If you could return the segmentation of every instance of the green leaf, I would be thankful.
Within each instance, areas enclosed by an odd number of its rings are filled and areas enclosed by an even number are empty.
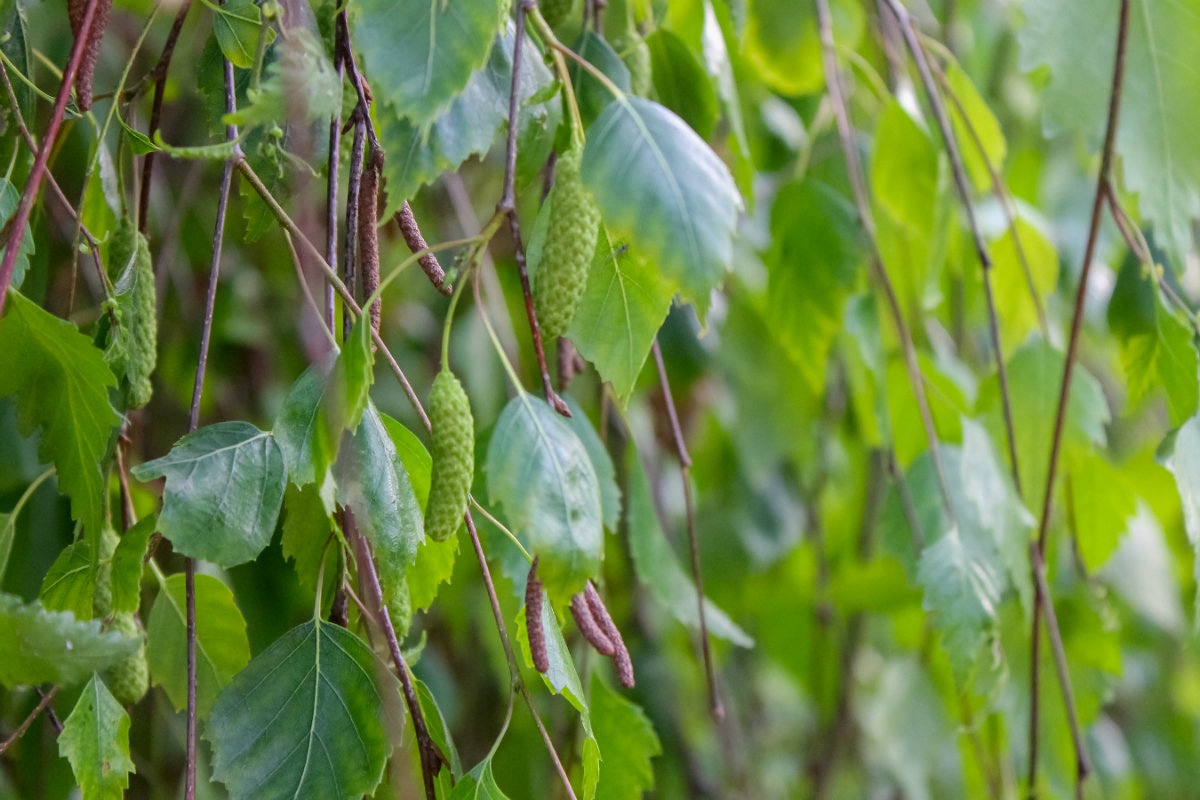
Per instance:
[[[103,514],[103,477],[101,470],[113,430],[122,421],[109,402],[107,388],[116,386],[116,379],[104,361],[102,352],[73,325],[48,313],[17,292],[9,290],[5,316],[0,322],[0,397],[16,394],[20,432],[27,437],[40,427],[39,459],[55,464],[60,488],[71,498],[72,517],[82,522],[89,533],[99,532]]]
[[[541,557],[540,577],[555,604],[565,604],[572,595],[582,590],[587,579],[596,575],[603,555],[603,534],[599,486],[594,468],[585,447],[568,423],[541,399],[523,392],[506,405],[489,442],[486,466],[489,502],[502,504],[514,531],[525,538],[531,551]]]
[[[166,477],[159,530],[180,553],[228,567],[253,560],[272,539],[284,492],[286,476],[282,450],[273,437],[247,422],[223,422],[201,428],[181,438],[166,456],[137,466],[131,471],[138,480],[147,481],[157,477]]]
[[[677,114],[705,140],[713,134],[719,111],[717,96],[708,75],[697,57],[680,36],[666,29],[659,29],[644,40],[650,51],[654,88],[661,103]]]
[[[599,70],[624,92],[630,92],[630,71],[620,56],[606,40],[592,31],[585,31],[571,49]],[[568,59],[569,71],[572,86],[575,92],[581,116],[585,126],[590,125],[614,98],[610,90],[588,71],[572,59]]]
[[[1079,555],[1090,574],[1102,568],[1119,544],[1120,537],[1127,529],[1137,509],[1137,497],[1121,473],[1099,453],[1081,453],[1070,461],[1067,481],[1073,518],[1073,527]]]
[[[426,684],[418,679],[413,678],[414,688],[422,711],[427,724],[427,729],[433,741],[450,762],[450,773],[457,778],[463,773],[459,755],[453,741],[450,729],[431,691]]]
[[[635,571],[639,580],[657,602],[680,622],[693,630],[699,630],[699,614],[695,584],[684,571],[663,532],[654,507],[646,474],[634,448],[629,446],[627,458],[629,481],[628,513],[629,545]],[[748,649],[755,641],[713,603],[705,597],[705,617],[709,633]]]
[[[302,586],[315,591],[321,566],[333,528],[333,523],[315,484],[309,484],[300,489],[289,483],[283,500],[284,518],[281,537],[281,546],[284,557],[292,561]]]
[[[312,433],[312,449],[315,474],[319,479],[336,461],[344,433],[356,431],[369,404],[369,389],[374,380],[370,320],[368,313],[358,317],[345,340],[329,374],[326,390],[322,396],[321,413],[317,415]]]
[[[136,770],[130,756],[129,741],[130,718],[98,675],[94,674],[80,695],[71,713],[64,722],[58,739],[59,753],[69,761],[84,800],[121,800],[129,783],[129,774]]]
[[[418,0],[366,0],[353,7],[353,39],[379,101],[418,124],[432,120],[463,90],[472,74],[486,63],[494,36],[501,31],[504,18],[498,0],[457,0],[447,3]]]
[[[140,589],[144,562],[150,539],[156,528],[157,519],[155,515],[146,516],[123,534],[116,546],[111,563],[112,609],[114,613],[131,613],[136,611],[140,604]]]
[[[29,267],[29,257],[36,252],[34,241],[31,229],[27,227],[24,233],[18,252],[10,285],[10,289],[18,289],[22,285],[24,277]],[[6,224],[16,211],[19,200],[19,193],[16,188],[6,177],[1,177],[0,182],[0,217]],[[6,249],[6,244],[0,247],[0,254]],[[21,90],[18,85],[17,90]]]
[[[174,158],[226,161],[234,157],[237,153],[241,143],[241,137],[235,140],[200,146],[173,146],[166,143],[163,139],[160,131],[155,131],[153,135],[153,142],[158,148]]]
[[[406,427],[386,414],[380,413],[383,424],[394,446],[422,510],[426,505],[430,487],[432,463],[431,457],[421,440]]]
[[[196,635],[196,701],[199,718],[206,718],[219,691],[251,660],[245,622],[229,587],[211,575],[197,574],[195,579]],[[152,682],[163,687],[176,710],[185,710],[187,703],[186,587],[184,574],[175,574],[167,578],[151,610],[148,620],[146,653]]]
[[[582,179],[594,197],[611,235],[629,238],[632,247],[650,263],[656,264],[666,277],[680,284],[684,297],[706,310],[711,290],[719,286],[733,259],[732,238],[743,202],[724,163],[678,116],[652,101],[630,96],[610,104],[589,129],[582,165]]]
[[[1184,521],[1188,539],[1195,553],[1194,574],[1200,579],[1200,417],[1195,417],[1186,422],[1164,442],[1160,450],[1162,462],[1174,475],[1181,502]],[[1200,592],[1195,602],[1200,610]]]
[[[1200,215],[1200,153],[1195,146],[1195,132],[1200,129],[1200,104],[1179,99],[1200,97],[1200,73],[1180,66],[1191,62],[1200,32],[1200,17],[1192,3],[1132,0],[1120,118],[1116,144],[1125,188],[1137,195],[1139,211],[1152,223],[1157,236],[1166,246],[1179,273],[1194,242],[1190,224]],[[1045,91],[1045,127],[1050,134],[1067,131],[1084,133],[1092,149],[1099,149],[1111,85],[1117,34],[1118,0],[1030,0],[1023,5],[1025,24],[1020,33],[1021,67],[1028,70],[1045,64],[1051,75]]]
[[[469,156],[485,154],[507,126],[509,97],[511,89],[514,30],[511,22],[504,34],[496,38],[486,65],[474,72],[463,90],[444,111],[425,124],[419,124],[387,109],[377,119],[378,134],[389,155],[383,168],[388,184],[388,206],[382,218],[390,217],[405,199],[413,197],[419,188],[432,182],[445,170],[456,170]],[[561,118],[561,105],[554,96],[535,101],[555,81],[536,46],[527,37],[523,44],[518,132],[518,174],[529,172],[526,160],[540,154],[535,169],[541,168]]]
[[[662,747],[650,721],[640,707],[622,697],[607,686],[597,673],[592,673],[590,699],[593,726],[597,740],[603,744],[604,757],[596,796],[598,800],[624,800],[628,798],[641,797],[643,792],[654,789],[654,772],[651,762],[654,757],[662,754]]]
[[[948,86],[957,103],[948,102],[951,121],[967,173],[976,189],[982,192],[992,187],[991,171],[1002,174],[1007,145],[1002,129],[991,110],[978,92],[970,78],[955,61],[950,61],[945,72]],[[979,144],[984,152],[981,157]]]
[[[318,40],[303,27],[295,26],[275,49],[276,57],[266,68],[264,78],[257,88],[247,91],[249,103],[225,118],[226,122],[247,127],[275,123],[287,120],[326,120],[340,112],[342,97],[342,83]]]
[[[292,629],[251,662],[219,696],[204,735],[213,745],[213,778],[225,784],[232,799],[312,797],[347,800],[371,794],[381,780],[390,745],[380,715],[382,700],[375,684],[372,653],[362,641],[340,626],[314,619]]]
[[[771,215],[772,246],[766,257],[768,267],[767,314],[773,321],[776,335],[795,361],[812,391],[820,395],[824,390],[828,355],[841,327],[846,300],[858,279],[861,258],[857,214],[847,202],[824,184],[807,181],[786,185],[776,196]]]
[[[317,480],[318,476],[316,472],[314,450],[328,452],[335,450],[336,442],[326,440],[327,429],[320,422],[320,414],[325,395],[329,389],[329,375],[331,364],[309,366],[293,384],[273,425],[272,432],[282,451],[289,481],[297,487],[303,487]],[[319,430],[321,437],[318,445],[316,438]]]
[[[653,267],[642,261],[624,244],[613,246],[602,225],[597,240],[597,249],[589,270],[583,294],[567,334],[582,356],[593,363],[603,379],[611,383],[614,391],[622,403],[627,403],[659,329],[666,317],[674,290]]]
[[[751,0],[743,34],[746,57],[767,85],[785,95],[811,94],[824,88],[821,46],[813,7],[784,0]],[[865,21],[860,4],[837,0],[830,4],[834,23],[834,37],[839,46],[853,48],[862,34]]]
[[[222,6],[210,6],[216,15],[213,21],[213,31],[222,52],[233,65],[241,69],[249,69],[254,66],[255,56],[261,28],[261,11],[253,0],[228,0]]]
[[[150,152],[156,152],[161,149],[146,135],[128,125],[119,114],[117,118],[127,138],[130,150],[135,155],[143,155]]]
[[[22,685],[35,685],[44,683],[73,684],[116,663],[135,651],[140,643],[140,638],[127,638],[116,632],[102,632],[99,621],[80,622],[71,613],[46,611],[38,602],[25,604],[19,597],[0,593],[0,641],[14,644],[0,653],[0,684],[10,688]]]
[[[1143,267],[1133,259],[1127,259],[1120,271],[1108,307],[1109,330],[1120,340],[1121,355],[1128,386],[1128,401],[1130,408],[1137,408],[1147,396],[1162,386],[1172,426],[1178,426],[1195,414],[1200,397],[1200,384],[1197,377],[1197,355],[1193,342],[1193,332],[1161,303],[1158,290],[1153,279],[1145,274]]]
[[[1001,334],[1005,352],[1010,352],[1022,344],[1039,325],[1036,309],[1030,291],[1030,278],[1043,303],[1053,294],[1058,282],[1059,264],[1057,249],[1040,224],[1023,207],[1019,206],[1016,221],[1017,239],[1008,228],[1001,237],[991,243],[989,248],[993,263],[991,274],[996,308],[1002,310]],[[1020,252],[1024,253],[1029,272],[1028,279],[1020,260]]]
[[[508,796],[501,790],[495,780],[492,770],[492,754],[490,754],[474,768],[454,787],[454,791],[450,796],[450,800],[508,800]]]
[[[562,395],[572,414],[566,421],[575,432],[588,454],[596,474],[600,492],[603,524],[611,531],[616,531],[620,513],[620,490],[616,483],[615,469],[608,451],[587,416],[574,398],[566,393]]]
[[[90,620],[93,615],[93,596],[95,585],[95,577],[91,570],[91,547],[87,541],[79,541],[64,548],[49,569],[42,583],[38,598],[47,610],[71,612],[78,620]]]
[[[359,532],[370,542],[377,565],[385,602],[390,603],[395,592],[408,591],[405,581],[406,568],[414,561],[418,545],[424,538],[423,518],[410,482],[377,410],[369,403],[358,430],[343,448],[336,467],[339,501],[342,506],[353,511]]]
[[[458,549],[459,537],[451,537],[441,542],[426,538],[417,549],[415,561],[407,570],[407,581],[411,604],[414,612],[427,609],[433,604],[441,584],[450,582]]]

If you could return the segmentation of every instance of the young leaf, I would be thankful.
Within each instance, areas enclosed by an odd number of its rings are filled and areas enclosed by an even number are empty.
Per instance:
[[[213,32],[223,54],[236,68],[249,69],[253,67],[261,26],[261,12],[253,0],[228,0],[223,5],[212,7],[216,14],[213,23]]]
[[[652,500],[647,476],[634,448],[629,446],[627,458],[629,481],[629,544],[635,570],[639,580],[649,591],[651,596],[680,622],[694,630],[700,626],[695,585],[679,563],[662,530]],[[741,647],[753,647],[754,640],[713,603],[705,597],[705,613],[707,626],[710,633]]]
[[[284,492],[286,472],[281,448],[270,433],[264,433],[248,422],[223,422],[201,428],[179,440],[166,456],[137,466],[131,471],[138,480],[147,481],[160,476],[166,478],[159,529],[180,553],[228,567],[253,560],[268,543],[273,535]]]
[[[129,740],[130,718],[98,675],[94,674],[80,695],[71,713],[64,722],[58,739],[59,753],[69,761],[84,800],[121,800],[129,783],[129,774],[136,769],[130,757]]]
[[[26,227],[18,252],[10,287],[14,289],[20,288],[29,266],[29,257],[36,252],[31,229]],[[19,193],[15,186],[6,178],[0,178],[0,217],[6,224],[16,210],[19,200]],[[0,246],[0,253],[4,251],[4,246]]]
[[[645,41],[650,53],[654,88],[661,103],[679,116],[704,139],[708,139],[712,134],[718,117],[718,101],[712,82],[696,55],[679,35],[663,28],[648,36]]]
[[[596,796],[597,800],[623,800],[627,798],[638,797],[654,788],[654,773],[651,760],[662,753],[662,747],[650,721],[640,707],[622,697],[607,686],[597,673],[592,674],[590,700],[594,730],[597,740],[604,745],[604,756]]]
[[[372,793],[381,780],[390,745],[379,713],[382,702],[375,684],[373,659],[369,648],[348,630],[321,620],[311,620],[292,629],[251,662],[218,697],[204,736],[213,744],[213,777],[227,787],[231,798],[320,797],[332,800],[355,800]]]
[[[267,67],[265,77],[257,89],[249,93],[251,102],[225,118],[227,122],[244,126],[267,125],[283,120],[324,120],[340,111],[342,98],[341,81],[317,39],[302,27],[296,25],[276,48],[277,58]]]
[[[113,554],[111,564],[112,610],[116,613],[132,613],[138,609],[140,602],[140,589],[144,562],[150,538],[156,529],[157,519],[156,515],[149,515],[141,520],[122,535]]]
[[[426,504],[430,488],[432,461],[430,454],[420,439],[401,423],[385,414],[381,413],[379,415],[396,451],[404,470],[407,474],[417,500],[423,510]]]
[[[282,451],[290,483],[298,487],[303,487],[325,476],[316,474],[314,452],[321,451],[332,452],[336,443],[325,441],[326,429],[320,423],[320,413],[325,396],[329,389],[329,374],[331,366],[314,365],[307,368],[293,384],[273,425],[272,431]],[[322,437],[318,443],[315,437],[320,428]]]
[[[430,737],[449,761],[450,772],[456,779],[462,775],[462,768],[459,755],[453,741],[449,727],[431,691],[426,684],[418,679],[413,678],[414,688],[425,719]]]
[[[407,571],[407,582],[411,604],[414,612],[427,609],[433,604],[441,583],[449,583],[452,577],[458,549],[459,537],[455,536],[440,542],[427,538],[418,546],[415,560]]]
[[[991,171],[1002,174],[1007,148],[1007,144],[1002,130],[995,116],[979,94],[970,78],[955,61],[951,61],[946,70],[946,78],[949,88],[959,103],[948,103],[952,126],[957,139],[968,176],[977,190],[986,191],[992,187]],[[983,151],[982,157],[971,131],[978,137]]]
[[[457,0],[451,3],[428,3],[421,0],[367,0],[356,5],[353,17],[353,40],[374,88],[377,100],[418,124],[429,121],[442,111],[465,87],[471,75],[486,62],[495,35],[500,32],[504,18],[495,0]]]
[[[245,622],[230,589],[221,581],[210,575],[195,575],[197,707],[199,717],[206,717],[218,693],[251,660]],[[183,710],[187,705],[186,589],[184,575],[176,574],[168,577],[151,610],[147,625],[147,657],[153,683],[162,686],[176,709]]]
[[[27,437],[40,427],[42,437],[37,451],[42,461],[55,463],[60,488],[71,498],[72,517],[82,522],[89,533],[98,532],[102,521],[104,484],[101,468],[113,431],[122,421],[109,402],[107,389],[116,386],[116,379],[104,361],[103,354],[74,325],[49,314],[17,292],[9,290],[5,316],[0,322],[0,397],[16,394],[21,434]]]
[[[523,393],[510,401],[501,415],[489,443],[486,465],[489,501],[502,504],[514,531],[525,536],[531,550],[541,556],[541,575],[554,604],[564,605],[598,570],[603,551],[600,493],[596,474],[585,447],[567,422],[539,398]]]
[[[1059,274],[1059,262],[1057,248],[1044,231],[1042,224],[1022,206],[1018,206],[1015,228],[1030,273],[1027,279],[1012,231],[1008,229],[996,240],[989,244],[993,263],[992,282],[996,307],[1002,310],[1001,336],[1004,352],[1011,352],[1024,343],[1038,324],[1037,311],[1030,292],[1030,279],[1043,302],[1054,293]],[[982,285],[978,291],[982,296]]]
[[[289,484],[284,496],[283,506],[284,516],[281,538],[281,546],[284,557],[291,560],[302,585],[315,591],[321,566],[333,528],[333,524],[315,484],[309,484],[300,490],[293,484]]]
[[[634,249],[681,286],[684,296],[706,310],[711,290],[720,284],[732,261],[732,237],[743,202],[726,167],[704,141],[673,113],[657,103],[631,95],[610,104],[589,129],[582,165],[582,179],[593,195],[611,234],[629,238]]]
[[[675,289],[651,266],[640,260],[624,245],[613,246],[602,225],[597,240],[597,247],[580,301],[567,333],[583,357],[592,362],[603,379],[610,382],[621,402],[627,402],[649,353],[655,336],[667,315]]]
[[[70,611],[78,620],[90,620],[93,615],[93,595],[95,584],[95,576],[91,571],[91,547],[87,541],[78,541],[64,548],[48,570],[39,592],[39,599],[48,611]]]
[[[71,613],[46,611],[38,602],[26,604],[19,597],[0,593],[0,641],[21,644],[0,651],[0,684],[10,688],[47,683],[67,685],[81,681],[95,671],[101,671],[134,652],[140,644],[140,639],[124,637],[116,632],[101,632],[100,621],[79,622]]]

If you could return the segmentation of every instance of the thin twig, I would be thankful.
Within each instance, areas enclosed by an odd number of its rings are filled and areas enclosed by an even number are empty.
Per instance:
[[[660,346],[656,336],[652,344],[652,348],[668,417],[672,430],[681,472],[685,501],[688,540],[693,580],[696,587],[696,599],[698,612],[700,644],[708,689],[710,711],[716,720],[724,719],[724,709],[718,692],[715,670],[713,663],[704,600],[703,578],[701,567],[690,473],[692,462],[689,455],[673,398]]]
[[[341,136],[341,123],[340,114],[335,114],[330,119],[327,176],[326,209],[326,240],[325,257],[330,266],[336,271],[337,267],[337,250],[338,228],[337,199]],[[347,45],[343,35],[344,25],[338,23],[335,32],[334,60],[339,86],[342,85],[344,72],[344,55]],[[335,294],[331,283],[326,279],[324,295],[324,315],[326,327],[331,331],[334,327],[335,305]]]
[[[152,139],[159,128],[162,106],[169,66],[184,22],[190,10],[191,0],[183,0],[179,7],[158,61],[150,75],[155,82],[153,102],[146,135]],[[156,151],[152,150],[144,155],[138,206],[137,228],[142,234],[146,231],[152,174],[156,158]]]
[[[1198,328],[1197,314],[1178,294],[1166,279],[1154,261],[1150,248],[1141,231],[1133,222],[1121,204],[1111,184],[1107,182],[1105,188],[1106,199],[1112,216],[1128,246],[1141,263],[1152,275],[1161,291],[1169,297],[1174,305],[1182,311],[1191,321],[1193,329]]]
[[[0,743],[0,754],[4,753],[21,738],[36,719],[47,707],[54,697],[58,690],[59,686],[53,686],[46,692],[41,694],[41,698],[38,704],[9,737]]]
[[[0,235],[7,233],[4,255],[0,265],[0,310],[1,314],[13,275],[19,248],[29,221],[31,211],[45,174],[50,154],[53,149],[75,78],[84,53],[97,10],[101,4],[100,0],[88,0],[79,33],[73,45],[67,67],[63,75],[45,136],[35,156],[35,160],[13,216]]]
[[[572,416],[569,408],[554,390],[546,360],[542,336],[533,302],[524,249],[522,243],[515,203],[515,174],[517,150],[517,136],[520,102],[520,74],[527,13],[532,8],[536,8],[535,0],[521,0],[516,17],[511,87],[509,102],[509,114],[503,192],[496,210],[508,216],[522,291],[534,348],[542,378],[544,394],[548,403],[560,414],[567,417]]]
[[[952,522],[955,516],[945,477],[936,430],[925,393],[924,384],[913,341],[894,288],[879,250],[874,223],[866,190],[842,85],[840,69],[837,62],[831,14],[827,0],[815,0],[818,17],[828,92],[834,107],[839,136],[860,220],[871,247],[870,270],[884,294],[900,343],[910,384],[917,403],[946,512]]]
[[[226,213],[235,162],[240,158],[240,153],[225,162],[218,199],[217,217],[215,222],[204,320],[189,417],[189,432],[197,429],[213,320],[216,293],[218,286]],[[194,575],[195,571],[194,559],[188,557],[185,561],[185,578],[187,633],[187,718],[185,800],[194,800],[196,789],[196,624]],[[226,114],[233,114],[237,110],[232,63],[222,56],[224,79]],[[233,141],[238,136],[236,125],[228,124],[226,128],[226,142]]]
[[[1034,561],[1035,580],[1039,577],[1038,564],[1044,557],[1049,521],[1053,506],[1053,490],[1056,477],[1071,383],[1083,319],[1088,279],[1098,237],[1104,199],[1113,161],[1122,93],[1128,34],[1130,6],[1129,0],[1121,0],[1114,65],[1104,143],[1086,244],[1077,291],[1050,449],[1043,501],[1036,544],[1039,558]],[[1047,595],[1043,601],[1042,580],[1035,584],[1036,603],[1033,611],[1031,653],[1031,708],[1030,712],[1028,790],[1030,798],[1037,796],[1040,651],[1040,613],[1043,605],[1051,602]],[[1083,742],[1075,738],[1077,791],[1081,791],[1089,769]],[[1064,684],[1064,698],[1068,690]]]
[[[351,293],[355,292],[356,277],[358,210],[358,198],[363,167],[363,159],[366,136],[366,120],[369,116],[368,109],[358,104],[351,115],[351,122],[354,126],[354,134],[349,166],[348,189],[346,203],[346,239],[344,245],[343,274],[342,278]],[[351,319],[344,306],[343,313],[343,337],[350,335]]]

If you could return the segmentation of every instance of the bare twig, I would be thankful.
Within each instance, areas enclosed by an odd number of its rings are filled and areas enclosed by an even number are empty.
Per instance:
[[[326,200],[326,239],[325,258],[336,273],[337,265],[337,249],[338,227],[337,200],[341,137],[341,122],[340,115],[336,114],[330,118],[327,175]],[[335,27],[334,64],[337,74],[339,87],[342,83],[345,69],[344,62],[344,54],[347,48],[347,43],[343,34],[346,25],[339,21],[344,12],[338,14],[339,20]],[[326,279],[324,295],[324,319],[327,328],[332,331],[334,327],[335,309],[333,285]]]
[[[0,235],[7,235],[3,258],[0,262],[0,310],[1,314],[13,275],[19,247],[28,224],[31,211],[45,174],[50,154],[54,146],[76,75],[86,49],[91,29],[103,0],[88,0],[78,36],[73,44],[67,67],[64,71],[46,133],[36,154],[33,165],[13,216]]]
[[[21,738],[36,719],[47,707],[54,697],[58,690],[59,686],[52,686],[49,690],[41,694],[41,698],[39,702],[31,712],[7,739],[0,743],[0,754],[4,753]]]
[[[159,126],[168,70],[182,27],[190,9],[191,0],[183,0],[179,7],[159,59],[150,76],[155,82],[153,102],[146,135],[152,139]],[[143,234],[146,230],[153,169],[156,159],[156,152],[152,150],[144,155],[138,204],[137,228]]]
[[[696,587],[696,599],[698,612],[700,645],[708,689],[710,711],[717,720],[724,718],[724,709],[718,693],[715,670],[713,663],[704,600],[703,578],[700,560],[690,473],[692,462],[689,455],[673,398],[660,346],[657,337],[651,344],[668,417],[672,430],[679,463],[684,492],[687,522],[687,531],[693,580]]]
[[[1121,0],[1109,106],[1100,168],[1076,297],[1050,449],[1045,487],[1036,545],[1039,558],[1034,561],[1035,580],[1039,578],[1038,565],[1044,557],[1049,521],[1053,506],[1053,490],[1056,478],[1066,413],[1083,318],[1088,279],[1098,236],[1103,204],[1112,168],[1122,92],[1128,34],[1130,6],[1129,0]],[[1028,790],[1031,798],[1036,796],[1038,753],[1040,646],[1040,616],[1043,603],[1043,580],[1034,584],[1037,601],[1033,611],[1031,653],[1031,708],[1030,712]],[[1081,793],[1089,768],[1082,742],[1076,739],[1077,778],[1076,791]],[[1063,685],[1064,698],[1069,690]]]

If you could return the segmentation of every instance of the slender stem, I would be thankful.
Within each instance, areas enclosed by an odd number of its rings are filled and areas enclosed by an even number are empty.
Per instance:
[[[5,228],[7,236],[3,258],[0,262],[0,313],[2,313],[8,289],[11,283],[20,244],[29,221],[29,217],[60,127],[73,84],[85,49],[100,0],[88,0],[81,26],[72,48],[67,68],[64,72],[46,133],[39,148],[13,218]]]
[[[369,116],[364,106],[358,105],[350,116],[354,127],[354,134],[349,166],[348,190],[346,204],[346,240],[344,246],[343,279],[347,288],[354,294],[356,279],[357,238],[355,234],[357,230],[358,200],[363,164],[366,130],[365,118]],[[343,337],[348,336],[351,324],[350,316],[343,307]]]
[[[843,91],[833,35],[832,19],[827,0],[814,0],[818,17],[828,92],[834,107],[840,141],[861,223],[871,246],[870,264],[873,276],[883,292],[899,339],[910,384],[916,400],[936,473],[944,507],[949,519],[954,523],[955,515],[949,494],[936,431],[924,388],[924,382],[917,359],[915,347],[892,283],[880,253],[872,214]]]
[[[695,506],[692,490],[690,471],[692,464],[685,442],[671,390],[659,343],[656,336],[652,344],[652,350],[680,465],[685,501],[688,540],[693,580],[696,587],[696,599],[698,612],[700,647],[702,654],[708,690],[710,710],[716,720],[724,719],[724,710],[718,692],[706,617],[703,583],[695,515]]]
[[[1187,316],[1195,330],[1198,326],[1197,314],[1175,291],[1164,277],[1160,268],[1154,262],[1150,248],[1141,231],[1132,221],[1125,210],[1121,205],[1111,184],[1106,183],[1106,198],[1111,214],[1127,245],[1148,272],[1152,274],[1161,291],[1170,298],[1171,302]]]
[[[191,7],[191,0],[182,0],[166,40],[158,62],[151,72],[155,81],[153,102],[146,135],[152,139],[159,126],[168,70],[183,25]],[[140,232],[145,232],[147,223],[150,190],[154,164],[156,160],[156,151],[150,151],[144,156],[138,204],[138,214],[137,225]]]
[[[1038,564],[1044,557],[1049,521],[1053,506],[1053,489],[1056,477],[1071,383],[1082,324],[1089,275],[1099,231],[1103,205],[1113,161],[1123,85],[1130,10],[1129,0],[1121,0],[1116,47],[1105,136],[1089,228],[1077,291],[1050,449],[1036,548],[1039,558],[1034,561],[1035,580],[1038,576]],[[1040,661],[1040,616],[1044,605],[1051,614],[1049,594],[1042,591],[1043,580],[1035,583],[1036,602],[1033,611],[1031,651],[1031,701],[1029,741],[1028,790],[1030,797],[1035,797],[1037,789]],[[1088,774],[1088,765],[1082,741],[1076,738],[1077,788],[1082,786]],[[1069,697],[1068,684],[1063,684],[1064,699]]]
[[[327,174],[326,209],[326,238],[325,259],[336,272],[338,230],[337,197],[338,186],[341,136],[341,123],[340,114],[336,114],[330,119]],[[343,35],[344,25],[338,23],[335,32],[334,60],[338,78],[338,86],[342,85],[344,72],[344,53],[347,46]],[[326,279],[324,295],[324,317],[326,326],[331,332],[334,327],[335,305],[335,294],[332,284]],[[339,12],[339,18],[345,12]]]
[[[7,739],[0,743],[0,754],[4,753],[21,738],[36,719],[47,707],[53,699],[58,690],[59,686],[52,686],[49,691],[41,694],[41,698],[38,704]]]
[[[506,535],[513,544],[517,547],[528,562],[532,563],[533,557],[525,548],[514,533],[510,530],[493,515],[472,496],[468,496],[469,503],[473,506],[489,521]]]

